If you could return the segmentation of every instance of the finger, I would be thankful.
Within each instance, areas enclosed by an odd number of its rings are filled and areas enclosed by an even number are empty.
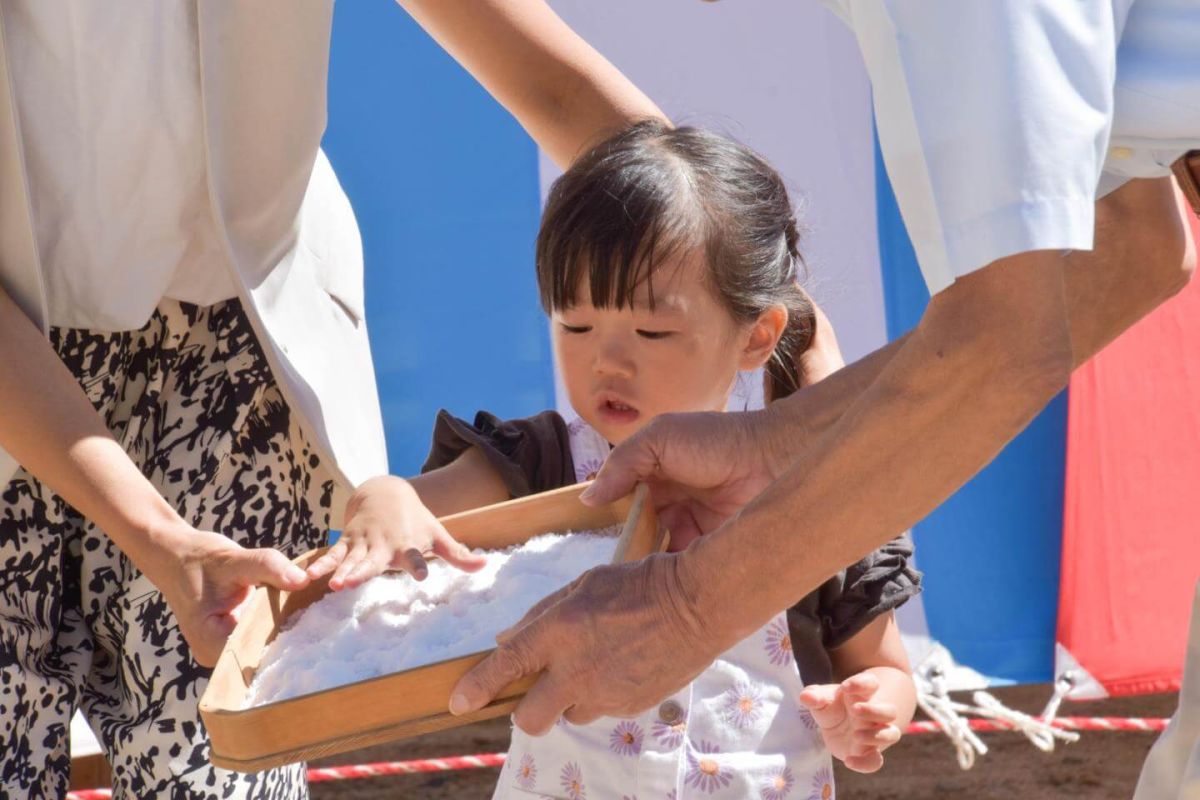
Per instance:
[[[870,673],[859,673],[843,681],[841,685],[851,701],[858,701],[867,700],[878,691],[880,686],[878,678]]]
[[[568,687],[561,684],[551,673],[545,673],[519,703],[512,716],[513,724],[526,733],[533,736],[542,736],[549,732],[563,715],[570,703],[568,696]]]
[[[433,551],[438,557],[459,569],[469,572],[477,571],[487,563],[487,559],[484,554],[474,552],[453,538],[444,528],[439,525],[433,537]]]
[[[350,589],[357,588],[386,570],[392,559],[392,552],[389,546],[385,544],[380,540],[368,541],[366,554],[344,578],[344,587]]]
[[[543,625],[529,625],[496,649],[460,679],[454,688],[449,704],[450,714],[459,715],[478,710],[488,704],[507,686],[520,678],[540,671],[546,663]]]
[[[518,622],[498,633],[495,638],[498,644],[502,644],[512,639],[514,635],[535,621],[545,612],[573,590],[579,579],[577,579],[566,586],[544,597],[528,610]]]
[[[807,685],[799,696],[800,701],[807,707],[810,712],[815,712],[823,710],[832,704],[836,702],[839,688],[837,684]]]
[[[344,539],[340,539],[329,548],[326,553],[309,565],[307,572],[310,579],[315,580],[333,571],[344,559],[347,551],[347,547]]]
[[[357,567],[361,560],[365,557],[367,550],[365,541],[360,537],[349,547],[348,552],[330,579],[329,584],[330,589],[336,591],[346,588],[347,578]]]
[[[425,558],[421,552],[415,548],[408,548],[392,560],[390,566],[398,567],[409,573],[416,581],[424,580],[428,575],[428,566]]]
[[[571,705],[564,711],[562,715],[565,720],[573,725],[586,725],[594,722],[604,716],[618,716],[610,714],[606,715],[589,706]]]
[[[188,641],[194,660],[202,666],[211,668],[215,666],[227,640],[235,628],[235,622],[229,615],[217,614],[205,618],[198,635],[193,637],[185,636]]]
[[[631,493],[638,482],[655,475],[659,469],[657,450],[661,426],[652,423],[616,447],[608,457],[596,478],[579,498],[586,506],[601,506],[613,502]]]
[[[900,741],[902,734],[898,727],[894,725],[888,725],[880,728],[859,731],[854,734],[855,745],[863,750],[875,749],[881,752]]]
[[[893,704],[884,702],[861,702],[851,705],[850,710],[855,718],[856,723],[863,727],[879,724],[891,724],[897,719],[897,710]]]
[[[678,552],[684,550],[695,540],[702,536],[702,531],[694,516],[685,505],[669,505],[658,511],[661,525],[668,530],[670,534],[668,552]]]
[[[308,584],[309,579],[305,571],[291,561],[279,551],[272,548],[260,548],[258,549],[242,549],[228,563],[226,567],[230,576],[242,586],[269,585],[287,591],[295,591]]]
[[[872,773],[877,771],[883,766],[884,760],[882,754],[875,749],[864,754],[848,756],[842,760],[846,767],[854,771],[862,773]]]

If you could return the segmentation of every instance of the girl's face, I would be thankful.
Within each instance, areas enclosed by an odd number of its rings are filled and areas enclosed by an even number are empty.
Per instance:
[[[713,297],[703,280],[706,270],[702,257],[694,255],[661,265],[654,273],[655,307],[650,311],[646,286],[639,287],[632,306],[621,309],[593,307],[586,284],[580,289],[578,305],[554,312],[552,321],[556,355],[572,406],[582,418],[611,443],[618,444],[661,413],[724,410],[738,371],[756,369],[768,360],[786,324],[787,315],[782,305],[767,309],[756,322],[739,323]]]

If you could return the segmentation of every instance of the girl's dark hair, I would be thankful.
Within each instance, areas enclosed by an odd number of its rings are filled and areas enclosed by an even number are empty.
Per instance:
[[[551,187],[537,242],[536,263],[541,302],[548,313],[575,305],[584,277],[595,306],[622,308],[633,303],[635,289],[645,281],[653,309],[653,273],[660,264],[702,248],[713,294],[738,321],[753,321],[770,306],[782,303],[788,309],[788,325],[767,367],[769,399],[778,399],[796,390],[801,384],[799,357],[811,345],[815,323],[814,307],[799,285],[797,271],[804,265],[798,249],[799,233],[787,191],[779,174],[752,150],[728,138],[696,128],[671,128],[658,121],[641,121],[586,153]]]

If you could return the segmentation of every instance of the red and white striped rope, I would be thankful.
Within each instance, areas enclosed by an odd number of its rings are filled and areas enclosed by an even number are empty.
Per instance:
[[[1057,717],[1050,723],[1055,727],[1067,730],[1088,731],[1156,732],[1166,729],[1169,720],[1161,718],[1068,717]],[[1015,726],[1004,721],[987,719],[969,719],[967,722],[971,730],[979,732],[994,732],[1014,730]],[[919,721],[911,723],[906,729],[906,734],[935,733],[940,732],[938,725],[932,721]]]
[[[313,768],[308,769],[308,781],[313,782],[348,780],[406,774],[452,771],[502,766],[505,760],[505,753],[483,754],[329,767]],[[1055,727],[1080,731],[1111,731],[1152,732],[1164,730],[1170,720],[1159,718],[1066,717],[1057,717],[1052,723]],[[1004,722],[986,719],[969,719],[968,723],[971,729],[980,732],[996,732],[1013,730],[1013,725]],[[68,793],[67,800],[112,800],[112,789],[74,790]],[[936,733],[940,730],[933,721],[916,721],[906,727],[906,734]]]
[[[396,762],[383,762],[361,765],[313,768],[308,769],[308,779],[310,783],[317,782],[403,774],[462,770],[467,769],[502,766],[505,760],[505,753],[493,753]]]

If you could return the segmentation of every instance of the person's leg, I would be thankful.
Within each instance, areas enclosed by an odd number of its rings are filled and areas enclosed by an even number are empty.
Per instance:
[[[276,386],[247,321],[236,302],[204,308],[167,303],[156,316],[158,330],[141,343],[127,375],[121,405],[126,419],[111,428],[124,430],[123,445],[181,515],[199,529],[224,533],[245,546],[275,546],[292,556],[320,545],[326,535],[331,484]],[[89,570],[112,577],[85,590],[84,607],[96,632],[97,656],[83,693],[83,707],[109,754],[117,797],[299,798],[307,795],[303,764],[246,776],[215,768],[209,762],[209,746],[197,707],[211,671],[196,665],[160,593],[106,543],[101,531],[87,530]]]
[[[0,492],[0,797],[59,798],[67,791],[70,769],[69,728],[83,678],[90,664],[92,644],[79,608],[79,520],[63,501],[22,469]]]

